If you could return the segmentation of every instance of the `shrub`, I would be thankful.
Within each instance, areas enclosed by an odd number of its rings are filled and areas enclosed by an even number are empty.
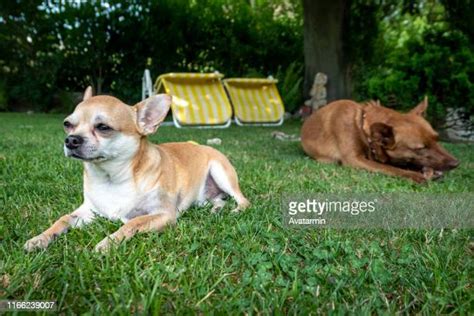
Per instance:
[[[280,93],[282,97],[283,102],[285,106],[285,110],[289,112],[293,112],[303,105],[303,100],[302,88],[303,80],[303,65],[298,62],[293,62],[285,69],[280,68],[276,75],[277,79],[279,80],[278,87]]]
[[[383,31],[378,38],[375,49],[376,53],[372,61],[367,62],[358,70],[355,88],[355,95],[357,99],[380,99],[384,104],[402,110],[406,110],[416,105],[426,94],[429,98],[430,106],[428,112],[429,117],[436,123],[441,123],[448,107],[464,107],[473,114],[474,110],[474,60],[473,45],[468,36],[445,21],[444,8],[437,3],[419,7],[423,10],[415,15],[399,13],[394,13],[395,18],[388,18],[381,22]]]
[[[0,44],[0,73],[6,80],[8,97],[13,109],[21,109],[20,104],[28,104],[36,110],[51,111],[56,102],[52,98],[60,91],[83,91],[86,85],[92,84],[97,92],[115,95],[132,105],[141,97],[141,79],[144,69],[148,67],[155,78],[160,74],[168,72],[206,72],[219,71],[229,77],[242,76],[253,71],[265,77],[287,67],[294,61],[303,62],[302,44],[303,46],[301,11],[299,2],[288,4],[291,8],[275,16],[275,6],[280,5],[278,1],[259,1],[252,6],[247,0],[211,0],[103,1],[54,3],[37,1],[30,2],[13,2],[5,4],[5,10],[0,10],[0,34],[8,34]],[[10,70],[4,72],[5,64]]]

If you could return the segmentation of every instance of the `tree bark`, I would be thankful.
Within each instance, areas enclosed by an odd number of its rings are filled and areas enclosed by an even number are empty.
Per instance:
[[[327,94],[327,98],[328,102],[338,99],[351,97],[350,65],[346,55],[344,53],[344,32],[348,23],[348,17],[350,6],[350,0],[303,0],[304,18],[304,50],[305,66],[304,95],[308,96],[315,76],[317,72],[322,72],[328,75]]]

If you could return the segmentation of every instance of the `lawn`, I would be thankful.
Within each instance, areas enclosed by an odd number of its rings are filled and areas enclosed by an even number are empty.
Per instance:
[[[177,129],[173,127],[162,127],[151,139],[156,142],[192,140],[204,144],[208,138],[220,137],[223,144],[217,147],[228,156],[238,171],[242,190],[253,205],[241,214],[230,214],[231,202],[220,214],[210,214],[210,207],[189,209],[179,220],[177,226],[160,234],[141,234],[105,255],[93,253],[94,245],[118,228],[121,224],[100,220],[83,229],[73,230],[62,236],[46,250],[27,254],[22,248],[25,241],[41,232],[62,215],[71,211],[81,203],[82,189],[82,167],[80,162],[64,157],[62,147],[64,136],[62,129],[62,116],[46,115],[0,114],[0,299],[56,300],[63,313],[146,313],[150,312],[175,313],[245,312],[251,314],[278,312],[293,314],[326,313],[336,310],[368,313],[444,313],[467,314],[473,311],[473,254],[469,246],[473,230],[379,230],[291,229],[283,226],[280,205],[281,194],[287,192],[437,192],[474,192],[474,152],[472,144],[445,145],[462,162],[461,166],[439,181],[420,186],[404,180],[333,165],[322,165],[305,157],[299,143],[274,140],[271,136],[273,129],[295,134],[299,132],[300,122],[290,122],[281,127],[232,127],[228,129]]]

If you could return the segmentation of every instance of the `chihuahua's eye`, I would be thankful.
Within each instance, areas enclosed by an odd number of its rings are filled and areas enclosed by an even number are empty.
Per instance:
[[[113,129],[109,126],[105,124],[101,123],[96,125],[96,129],[100,131],[109,131]]]
[[[73,127],[71,123],[68,121],[64,121],[63,126],[67,129],[69,129]]]

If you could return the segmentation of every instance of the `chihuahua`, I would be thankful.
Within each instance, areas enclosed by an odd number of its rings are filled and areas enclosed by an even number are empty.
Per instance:
[[[83,161],[84,167],[84,191],[83,204],[70,214],[62,217],[43,233],[27,241],[24,247],[27,251],[47,247],[56,237],[65,232],[71,227],[79,227],[89,223],[99,216],[114,220],[121,220],[124,224],[120,229],[105,238],[95,246],[95,251],[104,252],[113,245],[130,238],[139,232],[160,231],[167,226],[175,223],[181,213],[194,204],[203,205],[210,201],[214,213],[224,206],[226,197],[231,196],[238,203],[233,212],[237,212],[249,206],[249,202],[241,192],[236,172],[227,158],[220,152],[210,147],[188,143],[168,143],[159,145],[153,144],[147,140],[147,136],[154,133],[167,115],[172,101],[171,96],[165,94],[155,95],[133,106],[128,106],[116,98],[109,96],[92,96],[92,87],[87,87],[83,100],[64,121],[64,128],[67,134],[64,145],[65,155]]]

